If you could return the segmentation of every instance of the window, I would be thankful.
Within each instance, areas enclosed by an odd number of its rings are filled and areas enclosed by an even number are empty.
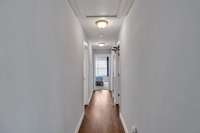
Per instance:
[[[96,77],[98,77],[101,76],[99,77],[107,76],[107,57],[96,57]]]

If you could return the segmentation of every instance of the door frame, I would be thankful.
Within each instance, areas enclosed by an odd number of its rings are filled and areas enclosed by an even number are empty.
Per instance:
[[[83,97],[84,105],[86,105],[88,101],[88,97],[90,96],[88,96],[89,90],[89,54],[88,45],[84,44],[87,42],[82,42],[84,43],[83,52]]]
[[[103,53],[105,54],[94,54],[94,64],[93,62],[94,68],[93,66],[94,74],[94,84],[93,82],[94,86],[94,91],[96,87],[96,58],[99,57],[109,57],[109,78],[108,76],[109,82],[109,90],[111,90],[111,68],[112,70],[111,65],[111,54],[107,54]]]
[[[121,102],[121,91],[120,76],[120,54],[119,52],[121,51],[112,51],[111,58],[112,56],[112,73],[111,77],[112,83],[111,82],[112,87],[111,87],[112,89],[114,101],[115,104],[119,104],[120,106]]]

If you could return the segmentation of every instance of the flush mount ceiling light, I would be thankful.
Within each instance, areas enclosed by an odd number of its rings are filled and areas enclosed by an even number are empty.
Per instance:
[[[95,22],[97,23],[96,24],[99,29],[103,29],[107,27],[108,23],[108,21],[106,20],[99,20]]]
[[[101,47],[105,46],[105,43],[98,43],[98,46]]]

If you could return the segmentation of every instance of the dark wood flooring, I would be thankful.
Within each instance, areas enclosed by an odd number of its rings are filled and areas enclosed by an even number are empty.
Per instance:
[[[111,91],[107,90],[100,90],[98,91],[94,91],[93,94],[92,98],[88,106],[86,107],[85,112],[84,118],[82,122],[81,126],[79,130],[79,133],[125,133],[119,116],[119,107],[115,105],[114,104]]]

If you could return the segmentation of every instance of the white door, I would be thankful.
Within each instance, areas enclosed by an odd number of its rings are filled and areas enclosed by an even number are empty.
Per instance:
[[[121,95],[120,80],[120,58],[118,53],[116,56],[116,89],[117,87],[116,92],[116,103],[119,104],[120,104],[121,99]]]
[[[114,97],[114,101],[116,104],[120,104],[120,92],[121,94],[120,89],[120,60],[119,55],[118,53],[114,53],[113,51],[112,56],[112,70],[113,68],[112,73],[112,88]]]

